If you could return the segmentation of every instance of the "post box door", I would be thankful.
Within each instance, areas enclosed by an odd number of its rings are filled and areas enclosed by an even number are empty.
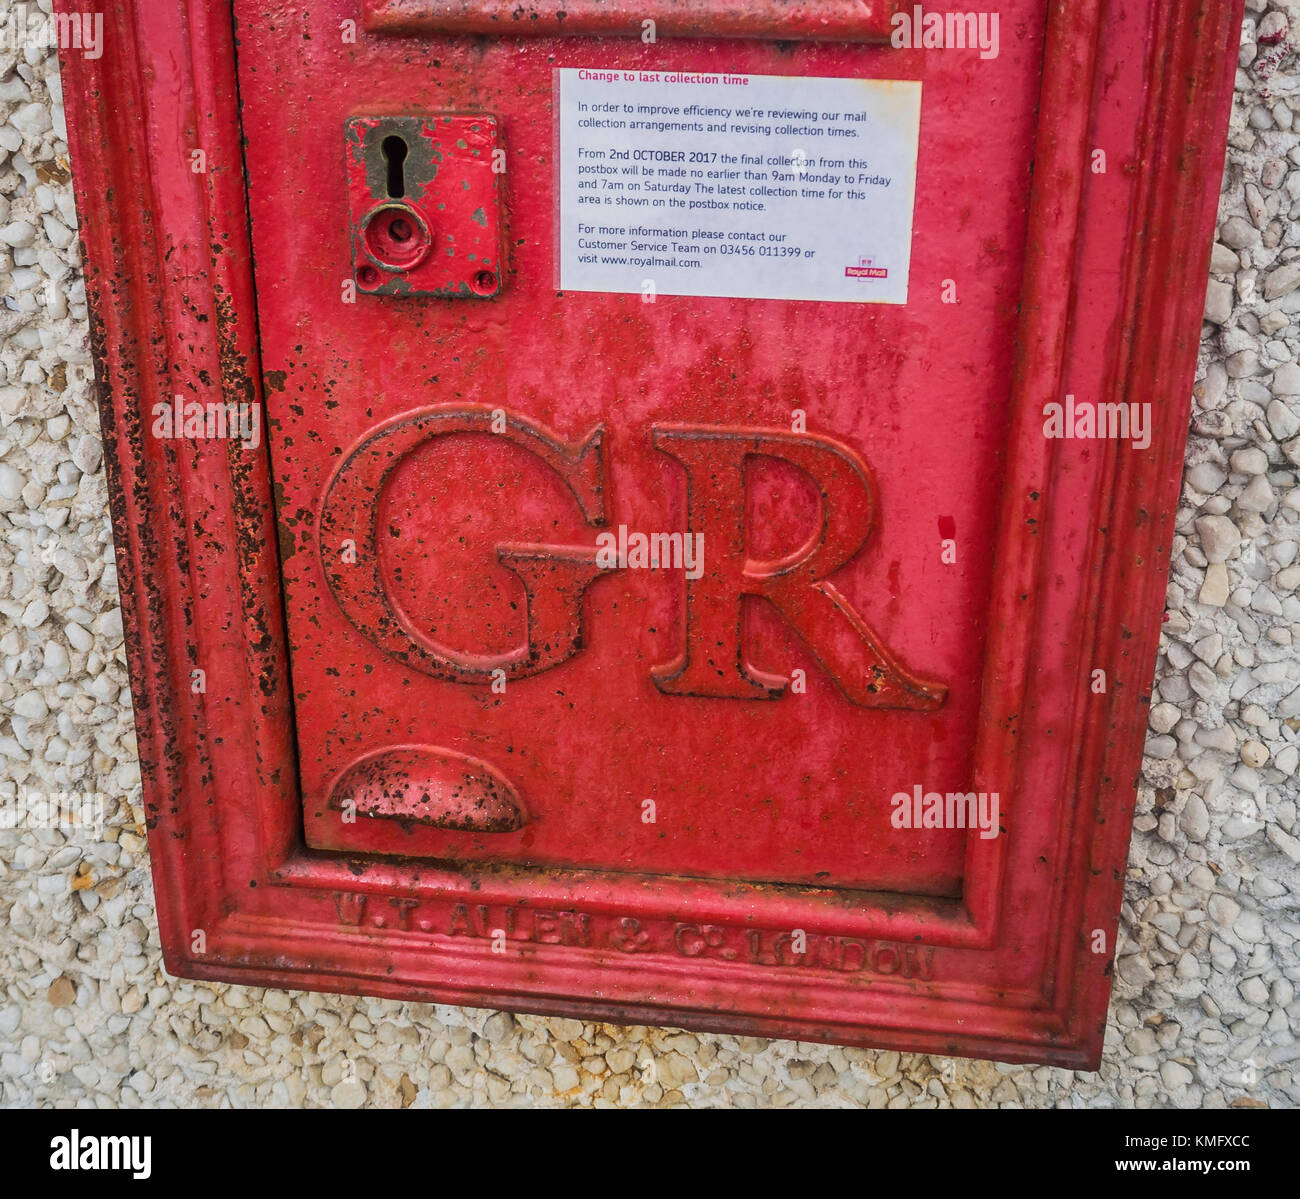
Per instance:
[[[818,886],[946,901],[961,896],[968,829],[896,827],[895,792],[992,793],[974,760],[1017,322],[1045,18],[1040,5],[1025,4],[1020,34],[990,52],[903,53],[890,46],[885,5],[867,11],[846,41],[778,43],[761,12],[730,38],[718,4],[664,17],[665,38],[569,36],[467,35],[437,6],[370,5],[355,43],[345,36],[353,4],[307,6],[289,25],[251,5],[237,11],[263,373],[284,572],[306,843],[323,850],[505,865],[543,879],[553,870],[709,880],[756,888]],[[423,216],[398,217],[444,274],[429,293],[365,253],[376,225],[410,203]],[[588,128],[582,113],[648,111]],[[862,261],[882,262],[886,278],[848,275]],[[999,833],[987,800],[985,838]],[[460,248],[486,229],[476,256]]]
[[[265,427],[224,465],[199,453],[152,487],[196,511],[199,463],[232,497],[242,540],[226,562],[200,520],[168,518],[200,565],[195,604],[216,622],[187,636],[192,660],[252,661],[245,701],[208,699],[193,746],[229,745],[195,788],[222,795],[201,818],[151,782],[158,821],[213,847],[214,949],[186,950],[179,913],[164,940],[182,972],[1076,1064],[1096,1062],[1185,417],[1184,403],[1231,76],[1217,66],[1234,7],[1141,3],[1145,24],[1083,2],[1064,13],[1030,0],[954,16],[896,3],[553,5],[334,0],[279,7],[234,0],[237,48],[220,19],[178,3],[163,41],[194,22],[230,71],[191,65],[198,147],[172,181],[208,219],[205,265],[216,332],[186,323],[220,355],[222,395],[242,394]],[[1155,277],[1186,283],[1175,334],[1140,299]],[[209,393],[192,343],[165,387],[179,407]],[[1181,107],[1156,102],[1160,89],[1190,88]],[[242,626],[242,649],[217,636]]]

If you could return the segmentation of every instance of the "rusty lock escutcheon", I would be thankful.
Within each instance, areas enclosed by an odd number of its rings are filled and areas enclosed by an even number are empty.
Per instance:
[[[353,277],[358,292],[374,295],[449,298],[492,299],[502,288],[499,187],[504,164],[495,117],[486,113],[431,113],[423,116],[354,116],[346,122],[345,137],[352,240]]]

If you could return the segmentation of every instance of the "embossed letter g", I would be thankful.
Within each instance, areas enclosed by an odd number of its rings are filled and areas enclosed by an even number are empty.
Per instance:
[[[377,429],[344,460],[327,488],[320,518],[321,561],[330,590],[353,626],[392,658],[434,677],[462,683],[484,682],[500,669],[509,679],[534,675],[572,657],[583,647],[582,598],[591,581],[606,572],[597,566],[595,548],[546,545],[498,545],[497,559],[520,578],[526,591],[527,644],[501,655],[463,654],[437,644],[410,624],[389,599],[381,574],[376,525],[384,482],[407,455],[437,436],[478,432],[503,438],[539,457],[565,481],[589,526],[604,525],[607,469],[600,425],[578,444],[563,442],[542,426],[509,412],[502,428],[489,407],[432,407],[407,414]],[[356,564],[345,564],[327,549],[349,537],[357,541]]]

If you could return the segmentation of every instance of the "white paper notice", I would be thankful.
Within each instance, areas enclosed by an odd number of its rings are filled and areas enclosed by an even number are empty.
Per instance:
[[[577,68],[558,70],[560,286],[562,290],[903,304],[907,298],[921,94],[920,82]]]

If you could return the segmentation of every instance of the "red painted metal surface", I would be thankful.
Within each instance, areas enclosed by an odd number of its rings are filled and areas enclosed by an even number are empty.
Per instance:
[[[888,41],[891,17],[906,5],[906,0],[819,0],[815,2],[780,0],[553,0],[549,4],[514,0],[363,0],[365,27],[383,34],[473,34],[506,37],[642,36],[652,21],[656,38],[698,37],[785,40]]]
[[[166,0],[143,17],[121,0],[107,6],[104,59],[64,58],[163,944],[170,970],[183,974],[1076,1065],[1098,1058],[1214,211],[1240,4],[1004,5],[999,56],[832,41],[764,43],[705,6],[689,40],[656,43],[538,28],[529,36],[443,37],[456,13],[490,20],[490,6],[370,2],[355,40],[352,3],[234,4],[240,48],[222,4]],[[553,70],[571,65],[923,81],[910,297],[899,306],[556,292]],[[465,296],[477,258],[424,293],[347,295],[372,209],[430,200],[394,195],[344,151],[356,118],[422,121],[492,118],[509,166],[495,184],[500,294]],[[1045,438],[1044,405],[1068,395],[1151,404],[1151,444]],[[264,444],[156,438],[149,414],[177,399],[260,405]],[[996,793],[991,829],[895,827],[893,795]],[[702,534],[699,573],[600,560],[601,535]]]

